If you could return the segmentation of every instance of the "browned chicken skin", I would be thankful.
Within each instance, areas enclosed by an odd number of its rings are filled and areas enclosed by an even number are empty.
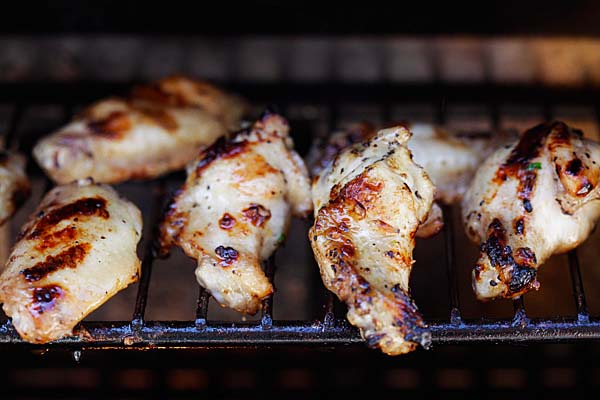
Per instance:
[[[135,250],[140,239],[142,224],[140,211],[133,204],[122,198],[111,187],[94,184],[89,180],[82,180],[63,186],[58,186],[48,192],[35,212],[31,215],[21,231],[6,266],[0,277],[0,300],[7,315],[12,318],[12,324],[24,340],[34,343],[44,343],[69,335],[76,324],[116,293],[138,279],[140,271],[140,263]]]
[[[540,286],[537,280],[537,269],[552,255],[566,252],[580,245],[590,234],[600,216],[600,189],[598,185],[600,174],[600,144],[583,138],[581,131],[572,129],[562,122],[552,122],[538,125],[525,132],[519,140],[498,150],[485,161],[478,171],[463,201],[463,216],[466,232],[470,239],[480,246],[480,256],[473,270],[473,286],[478,299],[492,299],[497,297],[514,298]]]
[[[315,222],[308,235],[325,285],[348,305],[348,320],[359,328],[368,345],[379,348],[386,354],[395,355],[413,351],[418,344],[428,347],[430,334],[409,294],[409,277],[413,262],[412,255],[417,231],[427,219],[432,207],[435,189],[424,170],[412,161],[411,153],[406,146],[411,133],[402,125],[379,131],[376,135],[343,150],[321,172],[313,181],[313,200],[315,208]]]
[[[230,131],[238,128],[240,120],[246,110],[246,105],[242,100],[207,83],[180,77],[172,77],[135,88],[128,98],[109,98],[96,103],[86,109],[65,126],[38,142],[32,153],[40,166],[55,182],[62,184],[91,176],[96,182],[116,183],[132,179],[149,179],[171,171],[181,169],[194,158],[200,148],[210,145],[214,140]]]

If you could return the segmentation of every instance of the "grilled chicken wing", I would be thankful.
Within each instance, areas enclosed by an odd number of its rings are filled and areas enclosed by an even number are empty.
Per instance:
[[[270,295],[274,289],[261,269],[261,261],[266,260],[275,250],[282,240],[289,224],[291,215],[304,216],[311,212],[310,188],[306,168],[301,158],[293,151],[287,121],[277,114],[266,114],[252,126],[250,130],[240,132],[230,140],[220,139],[210,147],[201,152],[196,160],[188,166],[188,176],[185,184],[175,197],[169,207],[164,221],[161,225],[161,246],[164,252],[173,244],[180,246],[186,254],[198,260],[196,276],[200,285],[206,288],[219,303],[243,313],[255,314],[261,306],[261,300]]]
[[[29,197],[30,191],[30,184],[25,172],[26,160],[22,155],[0,150],[0,225],[4,224],[16,211],[24,202]]]
[[[567,252],[582,243],[590,234],[600,216],[600,190],[597,185],[600,174],[600,147],[597,143],[583,138],[581,131],[570,128],[562,122],[542,123],[525,132],[518,141],[498,150],[486,160],[477,173],[463,201],[463,215],[466,232],[470,239],[481,246],[480,256],[473,271],[473,286],[478,299],[490,299],[498,297],[515,298],[540,285],[536,278],[538,267],[554,254]]]
[[[35,147],[33,153],[36,160],[42,168],[56,183],[63,184],[78,179],[92,177],[96,182],[115,183],[133,179],[143,179],[152,178],[173,170],[181,169],[194,158],[200,148],[211,144],[217,138],[238,127],[240,119],[245,111],[245,104],[238,98],[224,92],[209,84],[180,77],[173,77],[161,80],[152,84],[135,88],[129,98],[110,98],[94,104],[56,132],[42,139]]]
[[[419,343],[428,347],[430,335],[415,305],[409,296],[409,277],[413,262],[412,255],[417,230],[426,220],[433,204],[435,189],[424,170],[412,161],[411,153],[406,146],[411,133],[402,125],[380,131],[370,139],[343,150],[314,180],[312,189],[316,221],[308,234],[326,287],[348,305],[348,320],[360,329],[369,346],[378,347],[385,353],[393,355],[409,352]]]
[[[490,138],[466,136],[459,137],[452,135],[440,127],[435,125],[424,123],[404,124],[413,134],[408,144],[408,148],[413,154],[415,162],[423,167],[436,187],[436,199],[447,204],[453,204],[461,200],[477,168],[490,151]],[[334,133],[325,144],[317,142],[311,149],[308,159],[312,175],[317,175],[329,164],[342,149],[372,137],[376,132],[372,125],[363,122],[350,125],[345,130]]]
[[[113,189],[107,186],[94,184],[88,179],[55,188],[45,196],[37,210],[29,219],[23,228],[9,258],[6,268],[0,276],[0,300],[7,315],[12,318],[12,324],[24,340],[34,343],[45,343],[69,335],[76,324],[116,293],[138,279],[140,268],[140,262],[136,253],[136,247],[139,240],[142,226],[140,211],[131,203],[119,197]]]

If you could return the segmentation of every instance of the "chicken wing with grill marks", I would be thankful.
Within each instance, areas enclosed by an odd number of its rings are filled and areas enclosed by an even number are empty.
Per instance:
[[[34,343],[44,343],[69,335],[76,324],[119,291],[138,279],[140,268],[140,262],[136,253],[137,244],[140,239],[142,224],[140,211],[131,203],[119,197],[113,189],[107,186],[94,184],[89,180],[82,180],[68,185],[55,187],[44,198],[38,208],[25,224],[11,253],[6,268],[0,276],[0,301],[6,314],[12,318],[12,324],[24,340]]]
[[[312,189],[316,220],[308,235],[326,287],[348,305],[348,320],[360,329],[369,346],[380,348],[384,353],[395,355],[411,351],[419,344],[428,347],[430,335],[409,294],[409,278],[413,262],[412,254],[417,230],[427,219],[433,203],[435,189],[424,170],[412,161],[411,153],[406,146],[411,134],[403,125],[379,131],[375,136],[342,150],[332,162],[328,164],[314,180]]]
[[[201,152],[195,161],[188,166],[188,177],[183,187],[175,196],[168,208],[165,219],[161,225],[161,247],[164,254],[173,243],[180,246],[188,256],[197,259],[196,277],[200,285],[207,289],[219,303],[243,313],[254,314],[260,309],[262,299],[272,294],[273,287],[261,269],[261,263],[272,254],[284,238],[292,215],[305,216],[312,210],[307,170],[302,160],[292,148],[287,121],[279,115],[267,113],[248,130],[240,132],[230,140],[220,139],[210,147]]]
[[[65,126],[39,141],[33,151],[35,159],[45,172],[56,182],[62,184],[78,179],[92,177],[96,182],[115,183],[133,179],[149,179],[174,170],[181,169],[194,158],[200,148],[211,144],[217,138],[239,127],[239,122],[246,109],[245,103],[237,97],[224,92],[209,84],[180,77],[171,77],[134,89],[128,98],[108,98],[89,107]]]
[[[463,217],[467,234],[472,241],[480,245],[480,256],[473,270],[473,286],[478,299],[490,299],[498,297],[514,298],[540,286],[537,280],[537,270],[551,255],[566,252],[580,245],[591,233],[600,215],[600,190],[597,185],[600,174],[600,145],[582,137],[582,132],[571,128],[562,122],[552,122],[538,125],[525,132],[519,140],[498,150],[486,160],[478,171],[463,201]]]
[[[19,208],[29,196],[30,192],[30,183],[26,175],[25,170],[26,163],[25,159],[22,155],[2,150],[0,150],[0,225],[4,224]]]

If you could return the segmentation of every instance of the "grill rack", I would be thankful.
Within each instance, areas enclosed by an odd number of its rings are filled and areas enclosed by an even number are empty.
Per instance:
[[[265,300],[260,320],[256,322],[222,322],[209,320],[208,313],[209,294],[200,287],[197,303],[196,318],[192,321],[147,321],[145,315],[150,279],[155,258],[152,238],[146,245],[133,315],[130,321],[102,322],[83,322],[76,331],[76,335],[44,345],[43,348],[92,349],[205,348],[285,345],[332,346],[363,343],[358,331],[347,322],[344,316],[336,311],[334,296],[329,292],[323,305],[322,318],[316,320],[286,321],[273,319],[273,297]],[[398,103],[425,102],[434,106],[436,123],[445,123],[447,103],[455,101],[483,102],[490,108],[494,127],[498,127],[498,104],[514,101],[527,104],[542,104],[545,118],[551,119],[551,105],[561,103],[592,105],[600,120],[600,90],[594,89],[573,90],[565,88],[476,86],[465,85],[449,86],[438,85],[348,84],[332,82],[325,84],[239,84],[227,85],[258,104],[273,102],[284,110],[292,102],[315,104],[328,109],[328,132],[336,126],[339,106],[342,102],[374,103],[382,106],[384,120],[390,120],[392,105]],[[589,317],[577,253],[572,250],[568,255],[568,261],[576,312],[576,318],[528,319],[523,298],[513,301],[514,313],[512,318],[492,321],[466,321],[461,316],[456,268],[452,219],[448,217],[443,233],[445,248],[445,266],[449,289],[449,311],[447,320],[437,321],[426,320],[431,330],[433,344],[558,342],[600,339],[600,320]],[[5,139],[9,146],[27,148],[31,143],[18,143],[17,128],[27,107],[33,104],[62,104],[66,118],[70,115],[74,105],[87,103],[103,96],[125,91],[131,85],[86,82],[77,84],[65,83],[1,84],[0,101],[15,105]],[[8,320],[0,326],[0,346],[35,347],[21,340]],[[162,178],[155,181],[156,190],[153,201],[153,226],[157,224],[166,196],[166,180]],[[265,265],[266,272],[272,282],[277,269],[272,257]],[[445,206],[445,215],[450,215],[451,209]]]

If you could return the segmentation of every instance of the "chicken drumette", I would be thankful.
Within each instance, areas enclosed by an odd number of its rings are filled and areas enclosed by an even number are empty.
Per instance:
[[[433,203],[435,189],[423,168],[414,163],[410,152],[406,146],[411,134],[404,126],[383,129],[370,138],[342,150],[321,172],[313,181],[313,197],[316,220],[308,235],[326,287],[348,305],[348,320],[360,329],[369,346],[378,347],[385,353],[394,355],[409,352],[419,344],[428,347],[430,335],[409,294],[409,278],[413,262],[412,254],[418,229],[427,219]]]

